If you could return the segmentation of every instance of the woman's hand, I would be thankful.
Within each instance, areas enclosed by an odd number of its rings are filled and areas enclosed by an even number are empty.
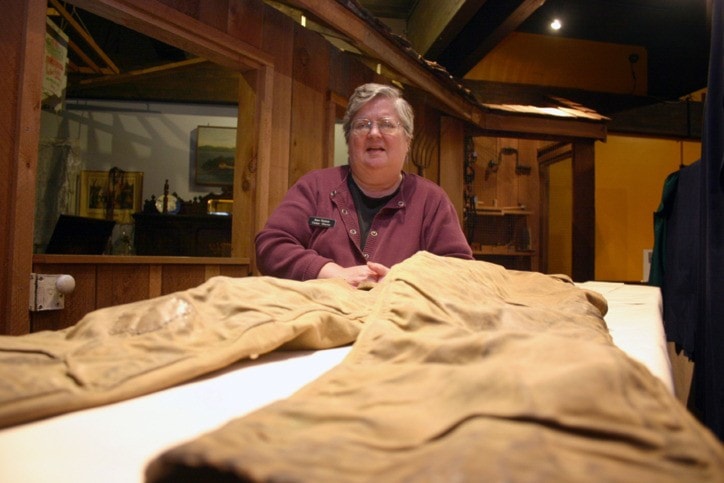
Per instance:
[[[336,263],[330,262],[323,266],[319,273],[317,278],[342,278],[353,287],[357,287],[363,284],[372,283],[376,283],[382,280],[389,271],[389,268],[381,264],[373,262],[369,262],[365,265],[349,267],[342,267]]]

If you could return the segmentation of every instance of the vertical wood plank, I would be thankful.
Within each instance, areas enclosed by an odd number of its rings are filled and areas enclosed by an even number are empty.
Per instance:
[[[205,265],[204,268],[204,280],[209,280],[209,279],[220,275],[221,273],[221,267],[218,265]]]
[[[572,278],[576,281],[581,282],[595,279],[595,165],[594,160],[595,156],[593,141],[575,141],[573,145],[573,159],[572,163],[573,177],[573,222],[572,233],[573,237],[572,244]]]
[[[254,222],[248,229],[248,237],[250,245],[250,253],[248,257],[252,267],[256,267],[256,262],[254,246],[254,237],[263,227],[270,211],[269,206],[271,183],[270,179],[273,138],[272,128],[274,103],[274,69],[270,67],[262,67],[257,71],[256,96],[257,102],[256,106],[258,133],[258,141],[256,145],[257,152],[256,157],[257,161],[256,172],[256,188],[254,202]]]
[[[187,15],[194,18],[199,18],[201,9],[206,3],[218,3],[216,2],[208,2],[201,0],[158,0],[159,2]]]
[[[250,267],[243,265],[220,265],[219,275],[223,276],[234,277],[238,278],[250,276]]]
[[[539,177],[539,169],[537,161],[537,145],[536,141],[524,140],[520,140],[518,146],[521,165],[530,167],[529,174],[522,174],[518,175],[518,201],[533,213],[527,217],[527,221],[530,234],[531,248],[534,252],[531,258],[531,270],[535,271],[539,271],[541,251],[539,246],[540,240],[540,221],[541,211],[540,207],[541,189]]]
[[[29,290],[29,279],[32,268],[33,230],[33,210],[35,203],[37,157],[40,125],[41,80],[43,70],[46,2],[39,0],[9,0],[3,4],[3,12],[0,16],[0,57],[3,63],[3,74],[0,78],[0,170],[0,201],[2,205],[0,212],[0,253],[5,264],[0,272],[0,334],[22,334],[30,332],[30,319],[28,310]]]
[[[162,295],[162,282],[163,270],[161,265],[155,264],[149,266],[149,286],[148,297],[150,298],[157,297]]]
[[[31,332],[42,330],[58,330],[74,325],[88,313],[102,307],[157,297],[165,294],[192,288],[217,275],[223,275],[233,277],[245,277],[250,275],[250,265],[245,263],[241,264],[197,264],[131,263],[127,264],[109,263],[74,263],[36,263],[33,267],[34,273],[57,274],[70,274],[76,279],[76,286],[74,292],[66,296],[64,309],[31,313]]]
[[[498,148],[496,161],[500,159],[500,164],[498,167],[497,178],[496,195],[498,202],[498,206],[505,207],[517,206],[517,187],[518,180],[515,171],[515,160],[516,158],[514,154],[506,154],[502,151],[506,148],[518,150],[518,139],[500,138],[498,142]]]
[[[219,30],[225,30],[231,35],[257,47],[262,46],[262,41],[264,25],[264,2],[257,0],[228,0],[227,26]],[[218,2],[201,2],[205,4]]]
[[[231,23],[230,14],[231,8],[229,4],[232,1],[237,2],[242,0],[217,0],[212,2],[206,1],[199,1],[198,6],[197,19],[219,30],[224,31],[227,29],[227,24]]]
[[[289,176],[288,185],[292,185],[305,173],[324,166],[324,141],[325,135],[324,130],[325,124],[324,95],[301,83],[294,81],[293,86],[292,114]]]
[[[149,267],[146,265],[99,265],[97,271],[97,280],[96,293],[97,307],[99,308],[128,303],[143,300],[148,298],[149,290]]]
[[[464,138],[465,134],[464,129],[464,125],[459,120],[446,116],[442,116],[440,126],[440,185],[447,193],[456,209],[459,219],[462,225],[464,205]]]
[[[275,66],[273,78],[272,116],[270,139],[268,146],[270,150],[270,157],[267,171],[263,171],[260,166],[259,176],[265,176],[268,183],[268,191],[266,212],[259,212],[257,223],[259,227],[263,226],[270,214],[281,201],[289,187],[290,133],[292,101],[292,84],[293,36],[288,34],[294,29],[294,24],[288,17],[271,8],[265,15],[265,24],[263,44],[263,49],[273,55]]]
[[[310,171],[324,166],[325,112],[325,95],[328,83],[329,65],[329,45],[320,35],[299,26],[295,26],[294,35],[294,43],[291,138],[289,184],[293,184],[302,175]]]
[[[550,183],[549,166],[539,167],[539,208],[540,212],[539,221],[540,225],[538,231],[539,235],[538,250],[540,254],[538,270],[544,273],[548,273],[549,226],[550,200],[549,202]]]
[[[256,112],[255,72],[250,72],[239,77],[236,160],[234,174],[234,195],[232,233],[231,256],[236,257],[252,257],[253,247],[252,232],[255,226],[254,215],[254,207],[258,161],[256,148],[259,137]]]
[[[474,168],[475,173],[474,190],[477,196],[479,202],[487,206],[493,206],[497,197],[496,187],[497,185],[497,174],[492,172],[489,167],[490,161],[497,162],[497,158],[498,146],[496,138],[478,136],[474,138],[474,149],[477,155],[477,159]]]
[[[167,265],[163,267],[162,294],[164,295],[188,289],[202,284],[205,280],[205,269],[203,265]]]
[[[405,168],[409,170],[439,184],[440,164],[440,113],[429,108],[424,101],[424,95],[414,90],[405,91],[404,95],[413,108],[415,115],[415,123],[413,139],[408,157],[410,162]]]

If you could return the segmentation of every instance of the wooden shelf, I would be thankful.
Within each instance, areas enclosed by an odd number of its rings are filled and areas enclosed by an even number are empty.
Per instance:
[[[519,216],[532,215],[534,212],[518,207],[484,207],[478,206],[476,209],[476,214],[479,216]]]
[[[521,250],[517,249],[513,246],[501,246],[485,245],[473,250],[473,256],[479,255],[482,256],[488,255],[501,256],[519,256],[530,257],[535,253],[534,250]]]
[[[247,265],[251,262],[249,258],[233,257],[192,257],[170,256],[146,256],[132,255],[128,256],[114,255],[71,255],[49,254],[33,254],[33,263],[40,264],[63,264],[86,265],[113,265],[117,264],[152,265]]]
[[[530,232],[528,222],[528,217],[535,214],[524,206],[488,206],[477,203],[472,226],[469,236],[475,259],[488,261],[502,265],[509,269],[524,270],[530,270],[533,263],[533,258],[536,252],[532,249]]]

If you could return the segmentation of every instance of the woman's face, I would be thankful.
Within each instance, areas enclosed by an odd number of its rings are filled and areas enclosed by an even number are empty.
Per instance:
[[[385,97],[376,97],[369,101],[357,112],[352,121],[352,128],[349,135],[348,150],[350,168],[357,179],[363,183],[374,185],[381,185],[396,182],[399,178],[409,147],[410,142],[403,129],[399,124],[400,121],[393,101]],[[369,132],[355,130],[353,125],[361,120],[368,120],[373,122]],[[383,120],[390,120],[397,126],[392,132],[380,132],[379,124]]]

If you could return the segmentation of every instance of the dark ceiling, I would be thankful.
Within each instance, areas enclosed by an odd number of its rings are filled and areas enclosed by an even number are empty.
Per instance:
[[[514,31],[645,47],[648,54],[648,102],[676,99],[706,87],[709,43],[707,5],[712,0],[633,0],[526,0],[467,0],[454,3],[461,6],[459,12],[449,20],[447,26],[426,51],[419,51],[424,57],[441,65],[459,80],[483,58],[508,34]],[[78,9],[75,13],[101,48],[111,57],[122,73],[150,67],[154,64],[184,61],[188,57],[182,51],[100,19]],[[344,3],[360,4],[385,23],[405,25],[415,13],[415,8],[443,6],[438,0],[335,0]],[[77,88],[79,80],[99,74],[89,74],[77,72],[70,76],[69,96],[89,94],[90,90]],[[506,89],[499,86],[488,89],[491,95],[505,91],[522,93],[525,89],[550,90],[553,94],[560,95],[552,86],[516,86]],[[590,103],[602,102],[610,106],[637,104],[631,100],[622,101],[604,94],[597,101],[589,96]],[[559,17],[565,26],[559,31],[551,34],[548,25],[553,17]],[[109,82],[105,89],[114,97],[113,90],[117,83]],[[184,74],[175,74],[176,82],[188,82]],[[214,101],[212,92],[220,90],[209,87],[209,101]],[[272,3],[294,5],[294,0],[282,1]],[[417,25],[418,30],[425,31],[426,25]],[[67,24],[63,19],[58,19],[59,24]],[[168,83],[162,90],[169,91]],[[208,71],[209,78],[216,75]],[[583,94],[581,103],[587,101]]]
[[[567,27],[560,34],[567,37],[611,43],[644,46],[648,53],[648,91],[650,96],[663,99],[679,98],[706,87],[709,55],[709,31],[707,23],[707,0],[640,0],[632,1],[610,0],[549,0],[520,27],[521,31],[542,33],[547,27],[549,17],[559,16]]]
[[[514,31],[610,43],[644,46],[648,53],[648,92],[651,97],[661,99],[673,99],[687,95],[706,86],[709,45],[707,0],[540,0],[536,1],[514,0],[467,0],[470,14],[457,33],[442,46],[423,53],[429,60],[435,60],[456,77],[461,78],[496,46],[495,36],[501,37],[501,26],[508,22]],[[423,0],[360,0],[377,17],[407,19]],[[553,18],[560,18],[564,27],[554,34],[548,26]]]
[[[549,10],[552,14],[560,10],[567,25],[566,36],[610,43],[638,45],[644,46],[648,53],[649,85],[649,95],[656,98],[670,99],[687,95],[706,86],[709,54],[709,30],[707,24],[706,0],[684,0],[672,1],[648,0],[635,2],[593,1],[584,9],[582,3],[569,0],[555,0],[545,6],[543,10],[528,21],[520,29],[524,31],[541,31],[546,21],[544,16]]]

